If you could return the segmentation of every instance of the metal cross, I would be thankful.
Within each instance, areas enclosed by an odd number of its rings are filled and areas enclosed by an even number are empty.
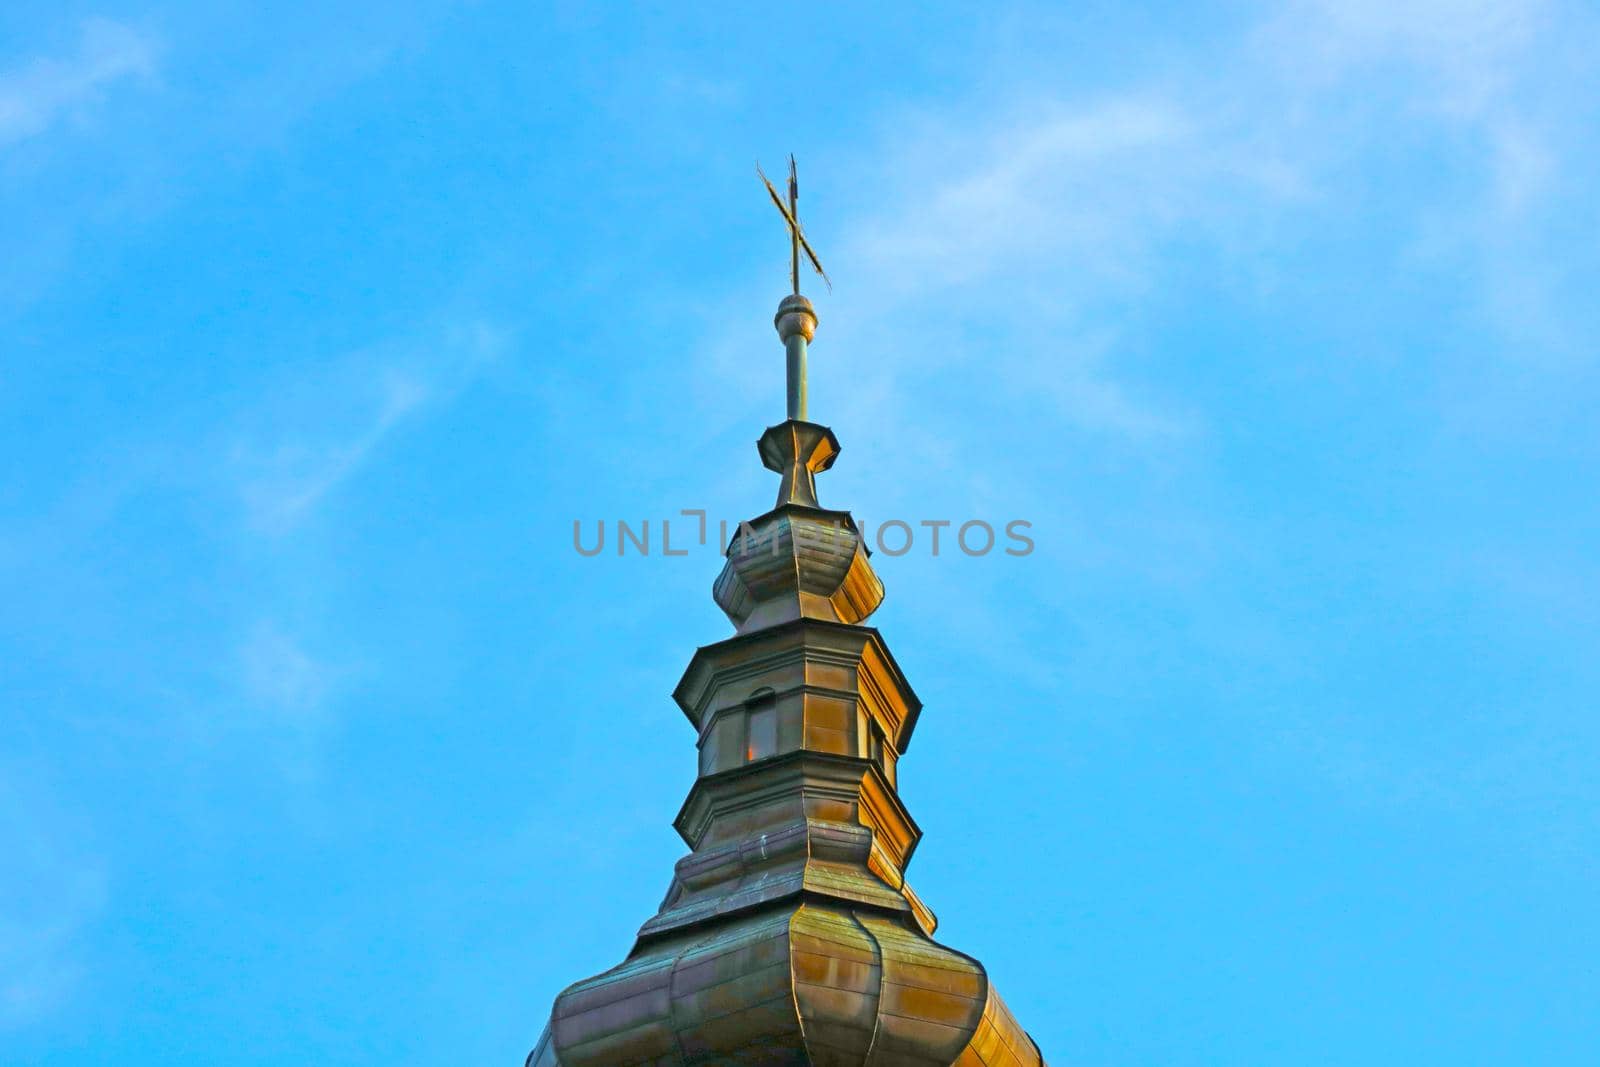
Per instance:
[[[765,185],[775,205],[783,216],[790,232],[791,246],[791,278],[793,294],[800,295],[800,255],[803,250],[810,264],[831,290],[831,283],[816,254],[809,244],[800,225],[797,206],[798,194],[797,172],[794,157],[789,157],[789,175],[787,204],[757,163],[757,171]]]

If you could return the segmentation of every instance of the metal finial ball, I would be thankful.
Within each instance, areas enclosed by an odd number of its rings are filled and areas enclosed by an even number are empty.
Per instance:
[[[781,340],[787,343],[791,336],[802,335],[808,344],[813,340],[818,318],[809,300],[803,296],[795,294],[784,298],[780,305],[774,321]]]

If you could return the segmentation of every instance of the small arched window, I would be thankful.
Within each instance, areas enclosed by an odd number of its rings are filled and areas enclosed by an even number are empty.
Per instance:
[[[752,762],[777,755],[777,713],[775,696],[770,689],[754,694],[745,704],[745,713],[747,727],[744,751],[744,762]]]

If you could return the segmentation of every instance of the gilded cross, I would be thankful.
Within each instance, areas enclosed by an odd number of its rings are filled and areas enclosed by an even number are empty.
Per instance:
[[[800,292],[800,257],[802,250],[810,264],[831,290],[831,283],[817,256],[804,235],[798,217],[798,189],[796,163],[792,154],[789,159],[789,170],[787,203],[757,164],[757,170],[770,195],[773,202],[783,216],[789,230],[791,246],[791,281],[793,294],[798,296]]]

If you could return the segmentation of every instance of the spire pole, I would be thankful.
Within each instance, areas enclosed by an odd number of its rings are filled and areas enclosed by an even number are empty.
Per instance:
[[[775,324],[786,351],[786,381],[787,419],[798,421],[808,421],[807,355],[809,342],[814,338],[817,317],[811,304],[800,292],[800,265],[802,251],[813,268],[831,290],[831,284],[816,254],[805,237],[798,218],[798,187],[796,162],[791,154],[787,197],[782,196],[757,164],[757,170],[774,204],[783,216],[789,232],[791,248],[790,277],[792,293],[780,303]]]
[[[807,367],[808,344],[813,338],[818,320],[812,305],[805,297],[795,293],[785,298],[780,304],[775,320],[775,326],[786,350],[787,419],[808,422],[808,400]]]

